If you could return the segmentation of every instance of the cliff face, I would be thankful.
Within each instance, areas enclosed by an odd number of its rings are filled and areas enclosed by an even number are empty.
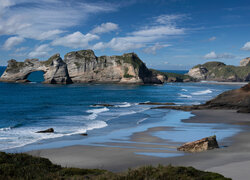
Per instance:
[[[0,81],[13,82],[25,82],[29,81],[27,79],[30,73],[37,71],[43,71],[44,73],[44,83],[55,84],[67,84],[72,83],[72,82],[69,76],[66,63],[61,59],[59,54],[56,54],[50,58],[46,61],[38,61],[38,59],[26,59],[25,62],[16,62],[18,61],[11,59],[13,60],[8,61],[8,65],[5,71],[2,76],[1,75]]]
[[[235,82],[240,81],[238,82],[246,81],[250,81],[250,65],[240,66],[235,66],[227,65],[221,62],[210,62],[200,65],[198,65],[192,68],[188,73],[188,75],[196,79],[201,80],[224,81]]]
[[[68,67],[69,74],[73,82],[82,83],[90,82],[109,83],[107,82],[116,83],[157,83],[155,84],[163,83],[155,76],[154,76],[152,72],[148,70],[144,63],[140,60],[138,56],[134,53],[123,54],[122,56],[104,56],[96,57],[92,50],[83,50],[81,51],[71,52],[65,55],[64,61],[65,61]]]
[[[45,61],[39,61],[36,59],[28,59],[23,62],[18,62],[14,60],[10,60],[6,70],[2,76],[1,75],[0,81],[19,82],[26,82],[28,77],[31,72],[38,71],[43,71],[44,75],[45,83],[59,83],[63,84],[74,83],[87,83],[91,82],[106,83],[133,83],[146,84],[150,83],[157,84],[163,83],[162,78],[159,74],[152,73],[139,58],[135,53],[128,53],[121,56],[106,56],[96,57],[92,50],[82,50],[80,51],[70,52],[65,55],[64,61],[61,59],[59,54],[52,56],[49,60]]]

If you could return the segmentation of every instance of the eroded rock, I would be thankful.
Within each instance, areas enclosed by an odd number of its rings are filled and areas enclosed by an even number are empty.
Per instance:
[[[192,142],[190,142],[186,143],[176,149],[179,151],[192,152],[200,152],[209,150],[217,148],[219,148],[216,138],[216,136],[210,136],[212,137],[208,137]]]
[[[29,74],[36,71],[43,71],[44,73],[44,82],[42,83],[57,84],[68,84],[72,83],[71,79],[69,76],[67,67],[66,63],[62,60],[59,54],[55,54],[46,61],[40,61],[37,59],[27,59],[23,62],[16,62],[18,61],[11,59],[13,60],[8,61],[8,65],[5,71],[2,76],[1,75],[0,81],[13,82],[28,82],[27,78],[28,78]]]
[[[54,129],[52,128],[50,128],[48,129],[36,132],[37,133],[54,133]]]

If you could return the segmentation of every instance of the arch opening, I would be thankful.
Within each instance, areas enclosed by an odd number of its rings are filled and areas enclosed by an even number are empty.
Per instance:
[[[36,71],[29,73],[27,76],[27,80],[30,80],[28,81],[33,82],[40,83],[44,81],[44,71]]]

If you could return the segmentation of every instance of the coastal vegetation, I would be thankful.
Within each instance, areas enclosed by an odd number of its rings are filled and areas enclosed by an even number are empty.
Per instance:
[[[38,157],[34,157],[26,154],[8,154],[0,151],[0,179],[10,180],[15,179],[45,179],[49,180],[56,179],[88,179],[113,180],[141,180],[146,179],[151,180],[155,179],[160,180],[180,180],[178,179],[187,180],[227,180],[230,178],[226,178],[219,174],[210,172],[206,172],[198,170],[192,167],[175,167],[170,165],[166,166],[159,165],[156,167],[150,166],[146,166],[135,169],[129,169],[128,171],[120,173],[114,173],[109,171],[98,169],[89,169],[69,168],[65,168],[58,165],[53,164],[47,159]]]

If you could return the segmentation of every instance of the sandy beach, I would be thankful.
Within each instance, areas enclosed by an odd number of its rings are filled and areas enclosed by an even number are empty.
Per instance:
[[[169,164],[181,166],[192,166],[198,169],[203,170],[217,172],[234,179],[246,179],[250,174],[248,170],[250,166],[250,143],[249,139],[250,135],[250,123],[249,114],[236,113],[234,110],[197,110],[191,112],[196,116],[182,121],[186,123],[220,123],[227,124],[242,125],[242,131],[234,136],[218,142],[221,148],[200,153],[187,153],[171,151],[179,145],[178,143],[171,143],[157,137],[152,136],[152,132],[163,131],[172,131],[171,127],[161,127],[151,128],[143,132],[134,133],[130,138],[131,143],[111,143],[112,147],[106,147],[102,145],[90,146],[80,145],[54,149],[47,149],[31,151],[27,154],[48,158],[54,163],[67,167],[92,168],[99,168],[117,172],[144,165],[153,165],[162,164],[167,165]],[[173,154],[174,157],[163,157],[165,156],[158,157],[140,154],[143,148],[144,153],[148,152],[152,154],[152,148],[155,153],[166,153]]]

